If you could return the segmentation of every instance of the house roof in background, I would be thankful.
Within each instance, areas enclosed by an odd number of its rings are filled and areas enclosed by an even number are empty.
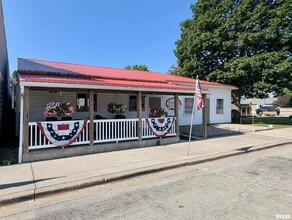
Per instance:
[[[248,99],[242,99],[240,100],[240,104],[248,104],[252,103],[250,104],[265,105],[273,105],[273,103],[277,101],[277,98],[268,98],[264,99],[256,98],[250,98]]]
[[[18,61],[18,72],[20,77],[20,81],[25,82],[54,83],[76,84],[89,85],[98,85],[116,87],[149,88],[156,89],[174,90],[193,91],[196,80],[189,78],[154,72],[121,69],[86,65],[57,62],[38,60],[19,58]],[[219,83],[200,80],[203,92],[206,86],[224,87],[232,89],[236,89],[236,87]]]

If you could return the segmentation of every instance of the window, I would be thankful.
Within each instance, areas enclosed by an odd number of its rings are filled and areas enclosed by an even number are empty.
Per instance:
[[[157,107],[161,107],[161,97],[149,97],[149,108],[152,109]]]
[[[192,115],[193,106],[194,102],[194,98],[185,98],[184,101],[184,111],[185,115]]]
[[[216,110],[216,114],[223,114],[223,99],[217,99]]]
[[[76,101],[77,105],[76,110],[78,112],[88,112],[89,110],[89,94],[77,94],[77,103]],[[94,111],[97,111],[97,96],[98,95],[94,94]]]
[[[130,95],[129,98],[129,111],[137,111],[137,103],[138,105],[137,100],[137,96],[134,96]],[[145,111],[145,96],[142,96],[142,111]]]

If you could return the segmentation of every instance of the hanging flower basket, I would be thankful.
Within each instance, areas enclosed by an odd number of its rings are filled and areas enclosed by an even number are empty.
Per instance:
[[[50,117],[57,117],[55,116],[62,117],[66,116],[69,117],[71,116],[75,113],[74,108],[70,103],[62,102],[51,102],[46,105],[46,107],[44,113],[45,118]]]
[[[154,107],[156,108],[152,108],[150,112],[150,117],[165,117],[167,114],[166,110],[165,112],[163,108],[159,107]]]
[[[122,114],[126,112],[127,106],[124,104],[117,104],[113,102],[107,105],[107,110],[109,113],[116,114],[116,117],[114,117],[118,119],[125,118],[127,118],[123,115]]]

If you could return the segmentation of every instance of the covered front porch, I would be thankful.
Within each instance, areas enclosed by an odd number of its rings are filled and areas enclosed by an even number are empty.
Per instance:
[[[17,125],[19,137],[19,163],[35,160],[50,159],[62,157],[130,148],[150,146],[179,142],[179,116],[188,115],[194,104],[194,87],[197,81],[193,79],[152,72],[129,70],[78,64],[18,58],[18,71],[19,81],[17,95]],[[54,121],[45,119],[43,113],[49,102],[71,103],[76,110],[70,121],[66,121],[62,118]],[[50,135],[59,141],[63,138],[71,140],[65,145],[57,145],[48,138],[51,126],[55,126],[59,130],[70,130],[76,124],[78,128],[78,133],[74,130],[65,137],[64,134]],[[124,119],[116,118],[111,113],[118,113],[108,110],[109,103],[126,104],[128,108],[124,114]],[[168,112],[165,116],[150,114],[153,109],[166,107]],[[186,96],[183,110],[178,107],[183,105],[178,96]],[[206,125],[206,110],[203,114],[203,125]],[[206,101],[206,93],[202,96]]]
[[[22,86],[20,93],[20,124],[24,124],[20,128],[19,134],[20,140],[20,145],[19,162],[26,162],[47,159],[51,159],[69,156],[124,149],[174,143],[179,141],[179,125],[178,121],[179,115],[178,100],[179,94],[163,93],[140,91],[136,92],[130,91],[102,91],[97,89],[87,90],[80,89],[76,90],[61,88],[48,88],[32,87]],[[59,147],[50,142],[38,125],[38,123],[63,125],[68,122],[72,123],[86,121],[84,128],[78,137],[70,146],[63,147]],[[174,111],[168,112],[168,116],[159,118],[155,118],[155,120],[168,120],[172,122],[166,134],[160,137],[152,131],[149,125],[149,121],[154,118],[149,117],[149,97],[159,97],[164,95],[171,96],[174,100]],[[45,107],[44,102],[61,100],[65,102],[69,99],[76,108],[76,112],[70,121],[61,120],[60,118],[56,121],[46,121],[38,112],[43,112]],[[127,110],[125,119],[117,119],[111,114],[106,115],[106,110],[105,101],[98,101],[106,97],[118,97],[117,102],[125,101],[128,106],[129,104],[125,97],[136,97],[136,107],[135,111],[131,111]],[[85,94],[88,99],[88,110],[80,112],[77,111],[78,105],[71,97],[77,100],[78,94]],[[117,101],[109,98],[106,102]],[[101,115],[108,117],[100,117]]]

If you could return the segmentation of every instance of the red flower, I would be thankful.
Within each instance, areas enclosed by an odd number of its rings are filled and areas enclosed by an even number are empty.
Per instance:
[[[152,108],[150,112],[150,116],[153,117],[159,117],[163,116],[167,114],[167,112],[165,112],[163,108],[159,107],[154,107],[156,108]]]

